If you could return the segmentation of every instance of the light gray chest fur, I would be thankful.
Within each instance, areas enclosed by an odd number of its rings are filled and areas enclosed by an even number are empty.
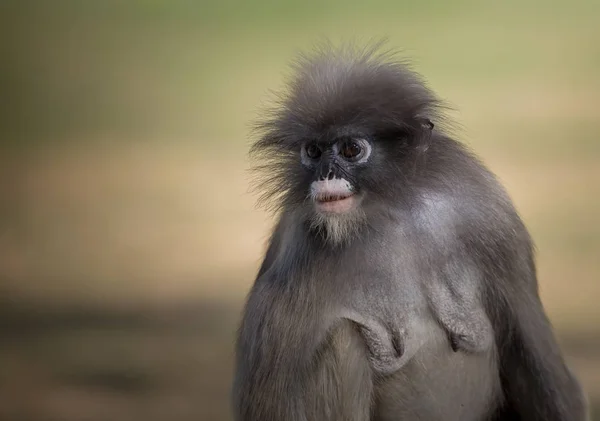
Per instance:
[[[471,284],[474,280],[467,275],[464,279],[452,280],[453,284],[447,285],[440,279],[423,279],[422,262],[414,251],[405,248],[403,238],[408,233],[392,232],[368,246],[368,256],[359,251],[351,252],[338,263],[334,278],[315,280],[322,285],[334,285],[338,293],[330,296],[337,302],[329,307],[331,320],[341,314],[366,323],[374,321],[376,328],[375,334],[385,336],[395,332],[401,336],[403,353],[394,363],[394,373],[384,376],[374,376],[375,420],[479,421],[487,419],[490,402],[499,397],[500,385],[497,372],[495,349],[491,335],[491,327]],[[467,352],[452,350],[448,335],[453,332],[464,333],[467,340],[471,338],[477,349]]]
[[[351,247],[338,255],[316,258],[307,268],[300,263],[288,267],[275,265],[259,282],[250,299],[256,302],[250,306],[258,312],[250,317],[259,321],[248,334],[254,338],[249,357],[256,373],[276,390],[295,390],[313,411],[311,416],[326,420],[426,421],[482,421],[487,419],[486,408],[493,408],[490,402],[498,397],[500,388],[491,326],[479,301],[473,283],[477,281],[475,273],[455,271],[450,260],[423,258],[423,253],[407,247],[419,233],[404,231],[400,228],[366,240],[361,246]],[[362,417],[355,415],[365,407],[355,404],[364,397],[374,403],[373,412]],[[401,355],[394,355],[393,337],[399,337],[402,349]],[[369,327],[368,335],[357,333],[356,324]],[[304,394],[307,390],[336,390],[332,393]],[[286,411],[276,399],[273,412]],[[436,249],[424,236],[424,248]],[[450,337],[457,339],[455,350],[451,345]],[[282,252],[280,260],[291,259]]]

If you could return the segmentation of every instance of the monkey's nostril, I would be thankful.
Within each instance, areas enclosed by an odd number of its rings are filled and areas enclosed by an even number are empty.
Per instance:
[[[334,178],[334,174],[333,171],[330,170],[328,174],[328,180],[332,180]]]

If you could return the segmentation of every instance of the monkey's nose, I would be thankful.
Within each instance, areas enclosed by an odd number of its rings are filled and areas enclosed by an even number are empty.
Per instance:
[[[333,170],[330,168],[328,168],[326,172],[324,171],[321,172],[320,175],[319,179],[322,180],[333,180],[335,175]]]

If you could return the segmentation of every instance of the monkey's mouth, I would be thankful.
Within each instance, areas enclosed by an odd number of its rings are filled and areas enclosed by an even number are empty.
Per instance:
[[[315,200],[315,205],[317,210],[319,211],[331,213],[341,213],[346,212],[352,209],[354,205],[355,200],[354,193],[350,192],[342,194],[322,194],[316,195]]]
[[[323,203],[333,202],[346,199],[354,195],[352,194],[354,193],[347,193],[345,194],[323,194],[319,195],[314,199],[318,202]]]

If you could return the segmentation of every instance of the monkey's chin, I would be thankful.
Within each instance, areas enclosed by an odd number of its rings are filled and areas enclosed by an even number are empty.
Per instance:
[[[335,246],[345,244],[352,240],[360,231],[366,216],[360,205],[361,196],[357,195],[333,200],[319,202],[315,201],[315,210],[310,218],[311,230],[325,238],[328,243]]]
[[[320,201],[318,200],[315,201],[315,207],[316,211],[324,213],[333,214],[343,214],[351,211],[356,208],[357,203],[357,199],[355,195],[351,195],[349,196],[333,200]]]

